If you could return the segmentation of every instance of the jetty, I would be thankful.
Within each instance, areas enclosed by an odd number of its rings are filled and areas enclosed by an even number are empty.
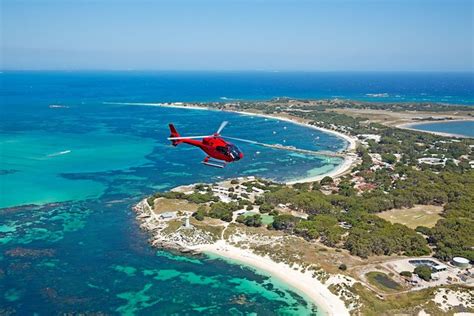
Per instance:
[[[343,152],[320,151],[319,151],[304,149],[297,148],[293,146],[286,146],[278,144],[270,144],[258,143],[258,145],[271,148],[296,152],[320,156],[335,157],[344,158],[347,154]]]

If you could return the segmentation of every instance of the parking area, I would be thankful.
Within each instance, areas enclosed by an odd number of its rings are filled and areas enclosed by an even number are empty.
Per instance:
[[[471,269],[463,269],[447,264],[443,263],[436,259],[429,257],[424,258],[412,258],[400,259],[386,262],[382,264],[385,268],[399,275],[401,272],[406,271],[413,272],[417,266],[423,265],[431,267],[432,271],[432,279],[429,281],[425,281],[413,274],[411,278],[405,278],[407,283],[415,287],[441,286],[442,285],[457,284],[474,285],[474,276]]]

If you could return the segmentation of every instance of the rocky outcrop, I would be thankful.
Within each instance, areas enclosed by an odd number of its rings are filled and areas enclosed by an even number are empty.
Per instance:
[[[149,233],[150,237],[149,242],[153,247],[175,250],[188,253],[193,251],[190,247],[199,245],[215,243],[210,233],[201,230],[195,227],[186,228],[181,227],[173,231],[167,230],[170,222],[169,220],[162,219],[153,212],[146,199],[145,199],[133,207],[133,209],[137,215],[136,217],[140,224],[141,229]]]

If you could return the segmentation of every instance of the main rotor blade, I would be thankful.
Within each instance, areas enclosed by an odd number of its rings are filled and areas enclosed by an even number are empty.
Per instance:
[[[263,145],[265,144],[261,143],[255,141],[244,139],[232,137],[224,136],[219,136],[226,139],[228,139],[235,140],[243,142],[245,142],[258,145]]]
[[[220,133],[228,123],[228,121],[223,121],[216,132],[216,134],[220,134]]]
[[[174,140],[191,139],[204,138],[208,137],[212,137],[212,135],[207,135],[203,136],[192,136],[186,137],[187,136],[174,137],[170,137],[166,139],[170,140]]]

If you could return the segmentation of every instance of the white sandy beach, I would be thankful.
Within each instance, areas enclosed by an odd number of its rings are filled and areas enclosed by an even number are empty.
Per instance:
[[[344,303],[339,297],[329,291],[327,287],[316,279],[312,277],[312,271],[303,272],[295,270],[288,265],[283,263],[277,263],[269,258],[257,255],[247,250],[242,249],[229,245],[224,240],[220,240],[214,244],[202,245],[197,246],[191,249],[201,252],[214,254],[218,256],[230,259],[261,270],[267,272],[304,294],[316,304],[326,315],[340,316],[349,315],[349,312]]]
[[[229,259],[234,263],[239,263],[243,265],[255,268],[257,272],[261,271],[272,276],[289,285],[290,288],[304,296],[308,300],[318,306],[323,315],[340,316],[349,315],[349,308],[347,308],[343,300],[329,290],[327,287],[335,282],[327,282],[327,285],[322,284],[318,279],[313,278],[312,271],[303,272],[284,263],[278,263],[266,256],[260,256],[246,249],[242,249],[228,244],[223,238],[212,243],[184,244],[179,244],[181,248],[201,253],[213,254],[224,259]],[[138,218],[142,221],[141,228],[149,231],[152,236],[155,235],[160,241],[164,240],[157,229],[157,224],[160,220],[151,210],[146,199],[136,205],[134,209],[138,214]],[[168,245],[177,241],[173,237],[171,241],[166,241]]]
[[[344,162],[337,167],[329,172],[314,176],[309,177],[305,177],[301,179],[289,181],[285,183],[291,185],[293,184],[298,183],[312,182],[319,181],[325,177],[328,176],[334,178],[340,177],[341,176],[347,173],[352,169],[356,162],[356,157],[351,155],[350,157],[349,155],[344,158]]]

